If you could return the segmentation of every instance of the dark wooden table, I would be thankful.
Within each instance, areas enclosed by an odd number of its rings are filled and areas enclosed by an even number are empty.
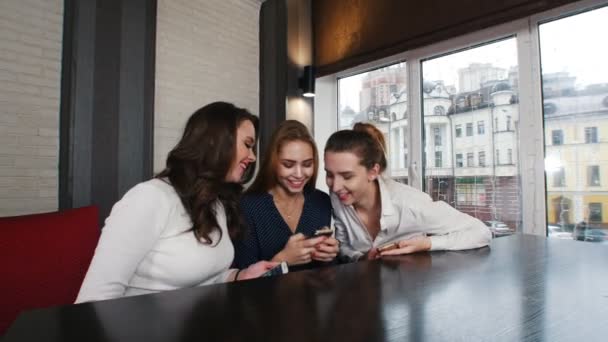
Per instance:
[[[5,341],[318,341],[532,341],[608,341],[608,246],[589,243],[547,239],[540,237],[515,235],[494,240],[490,248],[459,252],[441,252],[425,253],[372,262],[363,262],[309,271],[296,272],[280,277],[260,279],[94,303],[35,310],[22,314],[5,335]]]

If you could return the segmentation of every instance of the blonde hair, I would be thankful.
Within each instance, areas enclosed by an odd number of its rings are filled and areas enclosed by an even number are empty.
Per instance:
[[[313,152],[314,170],[312,175],[305,187],[307,188],[315,186],[318,173],[318,167],[319,163],[318,152],[316,145],[306,126],[295,120],[287,120],[282,122],[272,136],[269,144],[266,149],[261,162],[259,171],[252,185],[248,188],[247,192],[252,193],[266,192],[278,184],[276,172],[277,166],[279,162],[279,154],[282,148],[288,143],[294,141],[301,141],[310,145]]]

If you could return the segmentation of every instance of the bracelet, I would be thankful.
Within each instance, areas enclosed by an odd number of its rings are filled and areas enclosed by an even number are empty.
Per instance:
[[[238,281],[238,276],[241,271],[242,271],[242,269],[238,269],[236,272],[235,276],[234,281]]]

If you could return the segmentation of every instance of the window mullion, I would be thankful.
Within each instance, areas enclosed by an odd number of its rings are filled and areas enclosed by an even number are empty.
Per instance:
[[[520,108],[519,125],[519,156],[520,166],[523,233],[546,236],[546,190],[544,164],[544,133],[542,113],[541,75],[540,64],[540,55],[538,27],[536,22],[528,21],[519,30],[517,34],[519,72],[520,78],[519,103]]]
[[[409,185],[419,190],[423,190],[423,161],[422,161],[424,142],[423,144],[422,123],[422,102],[421,98],[422,94],[421,88],[422,84],[421,79],[421,66],[420,59],[413,56],[407,59],[408,90],[407,94],[408,100],[409,147],[410,163],[408,170]]]

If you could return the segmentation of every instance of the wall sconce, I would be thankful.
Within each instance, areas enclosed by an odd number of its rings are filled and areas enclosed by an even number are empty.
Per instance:
[[[313,66],[308,65],[304,67],[303,73],[299,80],[299,87],[302,91],[304,97],[315,97],[315,71]]]

